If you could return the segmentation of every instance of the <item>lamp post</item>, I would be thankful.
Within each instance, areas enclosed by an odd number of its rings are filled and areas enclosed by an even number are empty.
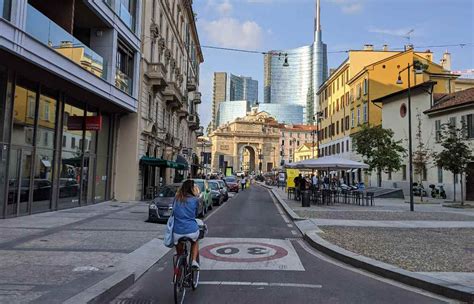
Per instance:
[[[262,150],[259,148],[257,149],[259,161],[259,170],[261,176],[262,173],[262,158],[263,160]]]
[[[422,74],[424,66],[420,66],[421,62],[416,61],[412,64],[408,63],[407,67],[399,71],[398,78],[396,82],[398,84],[403,84],[400,74],[405,71],[407,71],[408,77],[407,75],[408,83],[407,95],[408,109],[408,140],[409,148],[408,146],[409,160],[409,179],[410,211],[414,211],[414,206],[413,183],[413,166],[412,143],[412,133],[411,128],[412,130],[411,113],[411,74],[410,70],[413,68],[416,74]]]

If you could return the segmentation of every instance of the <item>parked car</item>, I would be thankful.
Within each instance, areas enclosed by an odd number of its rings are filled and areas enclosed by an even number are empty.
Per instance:
[[[225,181],[223,180],[219,180],[216,182],[218,182],[224,197],[224,202],[226,202],[229,198],[229,191]]]
[[[202,179],[193,179],[195,183],[199,188],[201,193],[200,196],[202,197],[204,208],[206,213],[210,210],[212,210],[213,204],[211,194],[208,183],[206,180]]]
[[[224,201],[224,196],[222,192],[221,191],[219,183],[218,184],[217,180],[209,180],[208,183],[211,193],[212,200],[214,205],[216,205],[220,206]]]
[[[182,183],[175,183],[162,187],[157,196],[150,202],[149,207],[149,212],[148,221],[155,222],[166,222],[172,213],[174,200],[177,190],[181,187]],[[202,198],[199,198],[198,216],[203,217],[205,212],[203,207],[203,203]]]
[[[71,178],[60,178],[59,185],[59,197],[61,198],[70,197],[74,197],[78,195],[79,193],[79,185],[75,179]]]
[[[238,193],[239,191],[239,182],[235,176],[227,176],[229,177],[225,177],[224,180],[226,183],[230,192],[233,192]]]

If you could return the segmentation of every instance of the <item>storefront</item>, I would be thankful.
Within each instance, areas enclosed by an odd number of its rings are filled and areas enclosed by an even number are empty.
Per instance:
[[[12,217],[91,204],[110,199],[110,180],[112,145],[113,115],[101,108],[90,104],[86,100],[87,94],[82,95],[64,91],[63,87],[46,80],[34,81],[38,78],[12,68],[0,67],[0,218]]]

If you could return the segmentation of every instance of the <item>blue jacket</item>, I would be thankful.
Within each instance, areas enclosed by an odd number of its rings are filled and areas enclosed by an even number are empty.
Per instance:
[[[174,209],[173,213],[175,218],[174,221],[174,227],[173,232],[179,234],[186,234],[193,233],[199,230],[196,219],[198,212],[199,199],[196,197],[188,196],[185,202],[176,201],[174,205]]]

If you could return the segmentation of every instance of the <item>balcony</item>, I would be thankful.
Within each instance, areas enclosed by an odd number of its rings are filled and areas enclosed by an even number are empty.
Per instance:
[[[167,71],[165,67],[162,63],[148,63],[147,65],[147,69],[145,73],[145,77],[147,77],[150,84],[156,92],[157,91],[163,91],[166,87],[167,86],[166,79],[166,75]]]
[[[183,97],[178,87],[175,82],[170,82],[166,87],[163,93],[164,98],[167,106],[171,108],[172,110],[176,110],[182,107],[183,106],[182,99]]]
[[[28,5],[27,9],[26,32],[45,45],[46,45],[91,73],[106,80],[107,73],[106,68],[106,62],[103,58],[51,20],[31,5]]]
[[[178,109],[177,114],[180,119],[186,119],[189,114],[187,98],[183,96],[182,101],[182,107]]]
[[[197,88],[196,78],[191,76],[190,78],[189,76],[187,83],[187,87],[186,87],[188,91],[188,92],[192,92],[196,90]]]
[[[197,130],[196,131],[196,135],[197,137],[204,136],[204,131],[202,126]]]
[[[199,129],[200,128],[199,123],[200,125],[200,120],[198,115],[196,114],[192,114],[188,116],[188,125],[190,129],[194,131]]]
[[[201,104],[202,100],[201,102],[201,99],[202,96],[200,92],[194,92],[193,98],[193,102],[196,104]]]

